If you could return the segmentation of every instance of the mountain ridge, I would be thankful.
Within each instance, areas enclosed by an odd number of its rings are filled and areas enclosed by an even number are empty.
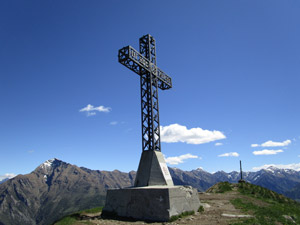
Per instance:
[[[0,222],[11,225],[18,224],[28,225],[43,224],[51,224],[57,219],[69,213],[91,207],[95,207],[104,204],[105,198],[105,190],[110,187],[113,188],[118,188],[132,185],[132,179],[129,178],[129,174],[116,171],[110,172],[101,171],[85,170],[79,167],[62,161],[57,159],[53,159],[39,165],[35,170],[28,174],[24,175],[19,175],[1,184],[0,185]]]
[[[123,188],[133,185],[136,173],[134,170],[127,173],[118,170],[108,171],[93,170],[83,167],[79,167],[55,158],[46,161],[38,166],[35,170],[28,174],[24,175],[19,175],[1,184],[0,185],[0,223],[13,225],[17,224],[32,225],[50,224],[65,215],[85,209],[100,206],[104,204],[106,191],[109,188]],[[264,169],[256,172],[243,172],[243,178],[248,182],[262,186],[279,193],[283,194],[300,184],[300,172],[289,170],[276,169],[268,170]],[[169,168],[172,177],[175,185],[190,185],[202,192],[218,182],[225,181],[233,183],[237,183],[240,178],[240,174],[235,171],[228,173],[221,171],[212,174],[206,171],[199,169],[188,171],[184,171],[177,168]],[[288,195],[294,196],[292,192]]]

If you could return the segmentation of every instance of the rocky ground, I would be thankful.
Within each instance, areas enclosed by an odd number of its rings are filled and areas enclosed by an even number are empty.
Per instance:
[[[100,218],[100,213],[96,214],[87,214],[81,215],[82,219],[72,225],[84,225],[88,224],[93,225],[128,225],[133,224],[137,225],[144,224],[164,224],[168,225],[191,224],[197,225],[199,224],[203,225],[222,224],[230,224],[238,221],[246,217],[251,217],[251,215],[246,215],[239,210],[234,207],[229,201],[236,198],[249,198],[246,196],[242,195],[235,191],[230,191],[222,194],[218,193],[200,193],[199,196],[201,202],[204,208],[204,212],[198,213],[198,212],[193,215],[182,218],[177,220],[173,222],[159,223],[148,223],[141,221],[132,222],[132,221],[109,220]],[[264,202],[258,202],[258,204],[264,204]]]

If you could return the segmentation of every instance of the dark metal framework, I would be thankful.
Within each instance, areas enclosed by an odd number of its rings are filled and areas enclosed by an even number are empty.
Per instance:
[[[145,151],[150,150],[161,151],[160,136],[159,110],[158,97],[158,88],[164,90],[172,88],[172,81],[170,77],[156,66],[156,52],[155,39],[151,35],[147,34],[139,39],[139,44],[140,52],[136,51],[133,47],[127,46],[119,50],[118,57],[119,62],[131,70],[140,75],[141,93],[141,105],[142,127],[142,150]]]

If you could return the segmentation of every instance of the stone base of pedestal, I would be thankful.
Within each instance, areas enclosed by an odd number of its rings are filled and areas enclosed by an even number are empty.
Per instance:
[[[103,217],[109,217],[113,215],[120,217],[130,218],[135,220],[154,221],[168,221],[171,217],[187,211],[197,211],[200,205],[200,203],[197,190],[189,186],[148,186],[144,187],[137,187],[121,189],[110,189],[107,191],[106,202],[102,212]]]

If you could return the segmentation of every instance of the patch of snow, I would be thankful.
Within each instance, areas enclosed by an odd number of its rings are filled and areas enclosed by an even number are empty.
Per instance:
[[[42,164],[42,167],[47,168],[52,166],[52,164],[55,160],[56,159],[51,159],[49,160],[48,160]]]
[[[44,171],[46,173],[50,172],[51,169],[53,165],[53,162],[57,159],[55,158],[48,160],[44,162],[44,163],[40,165],[40,169],[41,167]]]
[[[269,170],[277,170],[282,169],[280,170],[284,169],[291,170],[288,172],[293,173],[293,171],[298,171],[299,173],[300,169],[300,163],[293,163],[291,164],[268,164],[261,166],[257,167],[253,167],[252,170],[256,171],[264,169],[264,170],[268,169]]]
[[[253,181],[257,180],[260,176],[259,174],[258,176],[256,176],[253,180]]]
[[[272,173],[275,173],[275,169],[274,168],[276,167],[271,166],[269,167],[268,167],[265,169],[262,170],[268,171]]]

